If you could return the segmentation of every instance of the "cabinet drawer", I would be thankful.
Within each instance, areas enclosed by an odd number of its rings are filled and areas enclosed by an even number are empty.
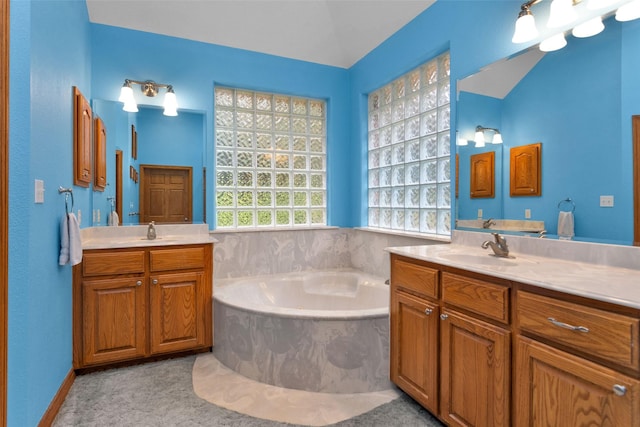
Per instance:
[[[504,323],[509,323],[509,289],[508,287],[495,284],[450,273],[443,273],[442,277],[443,301],[456,306]]]
[[[203,247],[198,247],[194,248],[168,249],[150,251],[150,271],[162,271],[204,268],[205,260],[205,251]]]
[[[114,252],[101,252],[89,253],[85,252],[83,255],[83,276],[89,276],[109,275],[118,274],[125,274],[144,273],[144,258],[145,252],[142,250],[138,251]]]
[[[536,335],[612,362],[635,369],[639,368],[640,360],[638,355],[639,323],[638,319],[548,297],[520,291],[517,300],[517,313],[521,330],[530,332]]]
[[[392,272],[391,276],[394,286],[396,286],[415,291],[423,295],[434,298],[438,298],[438,270],[433,269],[396,259],[395,259],[392,265]]]

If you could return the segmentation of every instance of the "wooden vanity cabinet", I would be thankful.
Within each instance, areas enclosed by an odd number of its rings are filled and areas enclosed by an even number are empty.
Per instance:
[[[74,313],[74,369],[82,368],[150,357],[157,355],[189,350],[205,349],[212,346],[212,244],[205,244],[163,248],[159,247],[128,249],[105,249],[84,251],[83,262],[74,267],[73,309]]]
[[[487,315],[474,316],[474,312],[487,312],[493,316],[508,319],[508,297],[503,306],[491,305],[487,310],[486,303],[502,286],[442,271],[439,267],[391,254],[390,336],[391,340],[390,375],[392,381],[430,411],[449,425],[508,426],[510,421],[510,331],[485,319]]]

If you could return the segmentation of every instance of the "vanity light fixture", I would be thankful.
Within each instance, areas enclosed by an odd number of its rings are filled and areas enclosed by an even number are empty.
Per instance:
[[[578,11],[573,7],[580,3],[586,2],[586,10],[602,10],[606,16],[612,12],[611,7],[622,2],[619,0],[551,0],[547,28],[566,28],[578,19]],[[516,23],[515,30],[512,40],[513,43],[522,43],[530,41],[538,37],[538,31],[530,8],[543,0],[531,0],[522,4]],[[604,30],[604,25],[602,21],[602,16],[596,16],[575,26],[572,30],[574,37],[582,38],[594,36]],[[640,18],[640,0],[629,0],[618,6],[615,18],[619,21],[627,21]],[[549,52],[563,48],[567,44],[563,31],[552,35],[540,43],[540,51]]]
[[[485,146],[485,131],[489,131],[493,132],[491,143],[494,144],[500,144],[503,142],[501,134],[498,129],[494,128],[489,128],[478,125],[476,129],[474,141],[476,147],[480,148]]]
[[[177,103],[176,96],[171,85],[158,83],[150,80],[144,81],[138,81],[127,79],[126,78],[121,90],[120,96],[118,100],[124,103],[123,110],[129,112],[138,112],[137,104],[134,97],[132,85],[136,84],[141,86],[141,90],[147,97],[155,97],[161,88],[166,89],[166,92],[163,105],[164,106],[164,110],[163,114],[167,116],[177,116]]]
[[[542,0],[531,0],[521,5],[521,10],[516,21],[514,34],[512,40],[513,43],[523,43],[535,39],[538,35],[538,30],[537,30],[534,17],[530,9],[532,6]]]

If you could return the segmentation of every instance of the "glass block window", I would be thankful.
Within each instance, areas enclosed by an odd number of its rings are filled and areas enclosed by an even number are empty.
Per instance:
[[[450,122],[450,78],[449,53],[445,53],[370,94],[368,101],[368,226],[373,227],[430,234],[451,235]]]
[[[302,98],[221,87],[215,87],[215,182],[216,228],[285,227],[302,227],[316,225],[326,225],[326,102],[322,100]]]

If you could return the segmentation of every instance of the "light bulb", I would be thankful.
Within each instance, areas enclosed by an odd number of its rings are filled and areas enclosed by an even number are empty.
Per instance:
[[[640,0],[635,0],[631,2],[623,5],[619,7],[614,18],[618,21],[623,22],[634,20],[640,18]]]
[[[169,91],[165,94],[164,103],[164,110],[163,114],[167,116],[177,116],[177,103],[176,96],[173,90],[169,89]]]
[[[559,33],[546,39],[539,44],[539,49],[544,52],[549,52],[553,51],[558,50],[566,46],[567,43],[563,33]]]
[[[556,28],[564,26],[571,23],[577,19],[577,15],[573,7],[572,0],[553,0],[550,6],[549,19],[547,25],[550,28]]]
[[[484,133],[483,131],[479,130],[477,130],[475,134],[474,142],[476,147],[480,148],[485,146]]]
[[[523,43],[532,40],[538,36],[538,32],[535,24],[535,20],[531,12],[527,10],[528,11],[522,11],[516,22],[514,34],[512,40],[513,43]]]
[[[136,102],[134,101],[130,102],[125,102],[123,108],[124,111],[129,112],[138,112],[138,108]]]
[[[604,30],[604,25],[603,25],[601,17],[596,17],[576,26],[572,31],[572,33],[575,37],[582,38],[590,37],[600,33]]]
[[[496,132],[493,137],[492,143],[495,144],[502,144],[503,142],[501,134],[498,132]]]
[[[467,146],[468,144],[468,143],[467,139],[463,138],[458,138],[456,144],[456,145],[461,146]]]

